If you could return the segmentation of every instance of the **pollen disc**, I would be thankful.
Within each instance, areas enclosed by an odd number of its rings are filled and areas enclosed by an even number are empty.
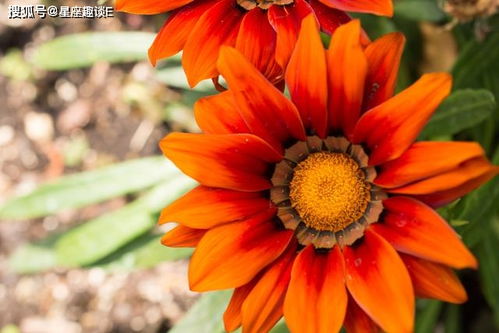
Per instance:
[[[345,153],[317,152],[310,155],[303,161],[298,164],[294,170],[294,175],[290,184],[290,198],[292,207],[298,212],[306,226],[311,227],[319,231],[339,231],[361,218],[366,210],[370,200],[370,184],[365,181],[365,175],[356,161]]]

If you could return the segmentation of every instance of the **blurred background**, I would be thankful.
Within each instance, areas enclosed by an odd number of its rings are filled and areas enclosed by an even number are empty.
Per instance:
[[[170,249],[159,245],[160,234],[172,226],[155,227],[160,209],[196,185],[159,154],[157,142],[170,131],[199,131],[192,116],[192,105],[200,97],[215,93],[210,82],[203,82],[193,90],[188,89],[178,56],[165,60],[155,69],[147,62],[146,51],[167,16],[140,16],[114,13],[114,17],[97,19],[56,18],[8,19],[8,5],[112,6],[112,2],[92,1],[0,1],[0,333],[37,332],[223,332],[221,317],[230,295],[229,291],[199,295],[188,290],[187,264],[191,249]],[[422,134],[421,140],[479,140],[495,164],[499,163],[498,141],[499,112],[496,101],[499,95],[499,0],[395,0],[395,18],[391,19],[360,15],[364,26],[373,39],[390,31],[403,31],[408,39],[397,89],[404,89],[426,71],[451,71],[455,79],[453,94],[445,101]],[[417,332],[499,332],[499,286],[496,282],[499,271],[499,181],[496,179],[440,212],[456,229],[480,260],[480,270],[459,272],[471,298],[468,303],[458,306],[427,300],[418,300]],[[273,332],[288,332],[281,322]]]

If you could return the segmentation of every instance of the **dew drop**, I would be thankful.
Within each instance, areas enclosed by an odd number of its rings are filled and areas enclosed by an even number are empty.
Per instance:
[[[400,228],[402,228],[406,226],[407,224],[407,220],[405,219],[398,219],[395,223],[396,226]]]
[[[358,267],[362,264],[362,260],[361,258],[357,258],[356,260],[355,258],[354,264],[357,268]]]

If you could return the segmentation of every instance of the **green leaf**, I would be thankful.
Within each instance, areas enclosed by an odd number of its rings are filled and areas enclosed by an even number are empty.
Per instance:
[[[132,259],[134,265],[141,267],[148,267],[159,261],[188,256],[190,250],[167,249],[167,251],[161,250],[153,256],[152,253],[158,249],[159,244],[134,242],[132,241],[145,234],[156,224],[158,211],[163,208],[195,185],[193,180],[179,173],[168,182],[159,185],[137,200],[119,209],[86,222],[62,234],[51,237],[41,242],[22,246],[16,250],[9,260],[10,267],[15,271],[21,273],[30,273],[45,270],[56,267],[70,267],[91,265],[99,261],[101,265],[110,264],[114,260],[124,260],[117,263],[115,267],[126,266],[127,260]],[[149,237],[148,241],[152,241]]]
[[[53,242],[49,242],[49,244],[37,243],[39,244],[27,244],[17,249],[9,259],[8,264],[13,271],[23,274],[28,274],[41,271],[45,271],[54,267],[57,265],[57,258],[55,252],[52,247]]]
[[[404,0],[395,2],[395,15],[418,21],[439,21],[443,20],[446,16],[438,6],[436,1],[432,0]]]
[[[93,32],[85,33],[73,34],[53,39],[48,42],[41,45],[35,52],[33,60],[33,64],[38,67],[49,70],[64,70],[76,68],[87,67],[99,61],[106,61],[112,63],[127,62],[147,59],[147,51],[155,37],[155,33],[135,32]]]
[[[486,119],[490,117],[496,106],[494,96],[487,90],[482,89],[478,90],[468,89],[464,89],[455,92],[451,95],[442,103],[420,135],[420,137],[426,139],[438,136],[453,135],[467,128],[473,127]]]
[[[425,305],[422,310],[418,312],[416,318],[415,333],[422,333],[433,332],[435,327],[442,308],[442,302],[434,300],[422,300],[419,302]]]
[[[187,313],[168,333],[189,333],[198,332],[221,333],[225,332],[223,326],[223,321],[222,317],[231,296],[233,290],[227,290],[223,291],[213,292],[203,294],[198,301]]]
[[[34,218],[52,214],[62,210],[78,208],[146,188],[163,181],[173,174],[177,173],[175,166],[163,157],[150,157],[129,161],[92,171],[85,172],[61,178],[52,183],[42,185],[30,194],[10,200],[0,207],[0,219],[21,219]]]
[[[499,329],[499,285],[497,282],[497,278],[499,275],[499,261],[497,257],[499,250],[499,218],[495,217],[487,230],[485,230],[482,240],[477,249],[477,253],[480,264],[479,267],[479,273],[481,278],[482,288],[487,301],[493,310],[496,328]]]
[[[193,187],[195,182],[180,173],[176,178],[155,188],[138,200],[118,210],[99,217],[69,231],[60,237],[55,244],[58,262],[64,266],[85,266],[103,258],[149,230],[154,226],[157,220],[155,214],[164,207]]]
[[[496,202],[499,202],[499,177],[496,177],[486,184],[469,194],[463,199],[459,201],[454,210],[457,219],[470,221],[470,223],[458,229],[462,236],[464,241],[468,246],[472,247],[480,242],[481,238],[488,233],[490,221],[499,213],[499,207]],[[499,164],[499,148],[492,161],[495,165]]]
[[[156,75],[157,79],[162,82],[172,87],[186,89],[191,89],[195,91],[210,92],[215,92],[215,90],[211,81],[212,80],[205,80],[200,82],[196,87],[192,88],[189,85],[184,71],[182,66],[177,66],[173,67],[165,67],[157,70]]]
[[[470,40],[462,50],[453,68],[454,84],[455,88],[469,87],[472,82],[485,73],[493,71],[498,74],[499,66],[497,60],[499,57],[499,32],[495,32],[488,35],[487,39],[484,41]]]
[[[461,309],[459,305],[451,304],[450,303],[447,307],[445,318],[445,333],[459,333],[462,331],[461,328],[460,309]]]
[[[128,244],[114,253],[91,266],[98,266],[106,269],[117,270],[131,270],[135,268],[148,268],[153,267],[162,262],[173,261],[187,258],[192,254],[193,250],[192,248],[172,248],[164,246],[160,242],[161,236],[153,235],[145,235]]]

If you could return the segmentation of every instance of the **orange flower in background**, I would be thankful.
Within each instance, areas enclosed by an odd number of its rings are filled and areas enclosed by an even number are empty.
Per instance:
[[[171,56],[183,50],[182,63],[190,85],[195,86],[199,81],[217,76],[216,62],[221,45],[234,46],[242,53],[267,77],[274,82],[280,81],[285,67],[294,47],[301,21],[306,16],[313,12],[323,31],[330,34],[341,24],[348,22],[351,18],[343,11],[362,12],[389,16],[393,15],[392,0],[222,0],[116,0],[116,10],[138,14],[155,14],[172,11],[170,15],[161,29],[149,51],[149,58],[154,66],[159,59]]]
[[[338,332],[343,325],[349,332],[412,332],[414,320],[414,295],[458,303],[466,301],[466,293],[452,269],[477,268],[477,262],[454,231],[433,209],[451,202],[484,183],[498,173],[498,168],[489,164],[479,144],[468,142],[413,142],[438,105],[450,93],[451,77],[443,73],[427,74],[407,89],[392,97],[404,39],[400,33],[389,34],[362,48],[360,23],[356,20],[337,28],[328,50],[323,48],[314,16],[304,20],[284,78],[291,96],[290,101],[233,47],[222,47],[217,65],[229,88],[226,92],[201,99],[195,106],[196,120],[205,134],[173,133],[160,142],[161,149],[182,171],[202,184],[163,210],[159,223],[174,221],[181,223],[162,238],[163,244],[170,246],[196,246],[189,268],[190,287],[196,291],[236,288],[224,316],[226,330],[233,331],[242,324],[243,332],[267,332],[283,315],[291,332]]]

